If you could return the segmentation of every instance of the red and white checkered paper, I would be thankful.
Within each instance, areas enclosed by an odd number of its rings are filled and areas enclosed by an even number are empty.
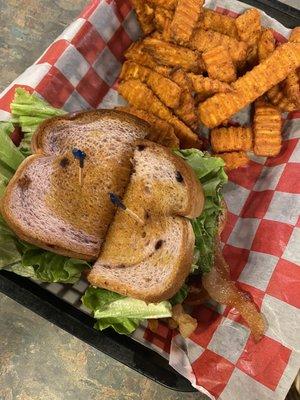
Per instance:
[[[222,236],[224,256],[231,267],[232,278],[236,280],[241,288],[250,293],[268,320],[269,327],[264,337],[258,344],[254,343],[247,326],[236,311],[223,306],[212,304],[196,307],[193,312],[198,321],[198,327],[191,337],[184,340],[161,322],[155,335],[145,326],[140,327],[132,337],[163,355],[177,371],[188,378],[195,387],[210,397],[225,400],[283,400],[296,374],[300,359],[300,314],[297,309],[300,305],[300,220],[297,215],[300,208],[300,148],[298,139],[300,132],[300,111],[285,116],[282,151],[278,157],[269,159],[253,157],[249,167],[233,171],[230,175],[230,181],[225,190],[225,196],[229,209],[229,219]],[[123,58],[123,52],[140,34],[135,17],[128,0],[92,0],[80,15],[50,46],[39,59],[20,76],[0,95],[0,120],[9,118],[10,104],[16,87],[21,86],[40,95],[54,106],[70,111],[93,108],[110,108],[123,102],[115,90]],[[70,290],[57,284],[47,286],[50,290],[78,307],[78,297],[86,287],[85,282],[79,282]],[[221,1],[209,0],[205,6],[235,16],[250,6],[236,1]],[[290,31],[263,13],[262,24],[274,28],[278,42],[285,41]],[[242,116],[247,118],[248,114],[244,112]]]

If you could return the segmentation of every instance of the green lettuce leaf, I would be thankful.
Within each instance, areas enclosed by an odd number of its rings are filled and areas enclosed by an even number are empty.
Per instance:
[[[17,245],[18,240],[12,232],[8,227],[1,215],[0,216],[0,269],[21,262],[22,257]]]
[[[11,179],[14,173],[14,171],[0,160],[0,176],[6,178],[8,182]]]
[[[58,109],[51,106],[45,101],[36,95],[35,94],[31,94],[27,91],[21,88],[17,88],[15,92],[15,96],[13,101],[10,106],[13,117],[18,117],[27,116],[31,117],[35,119],[38,118],[44,120],[44,119],[58,115],[62,115],[66,113],[62,109]]]
[[[181,304],[186,298],[188,294],[188,287],[185,283],[180,289],[170,300],[171,305],[173,306],[177,304]]]
[[[99,288],[89,287],[82,298],[82,301],[85,306],[93,312],[93,316],[97,320],[95,324],[95,328],[101,330],[111,327],[119,333],[124,334],[130,334],[135,330],[143,319],[171,317],[171,306],[170,302],[164,301],[157,304],[150,303],[148,304],[143,301],[123,296],[114,292]]]
[[[84,261],[66,257],[55,254],[48,251],[45,251],[38,248],[32,248],[33,246],[29,245],[29,247],[25,250],[21,260],[23,268],[33,267],[34,271],[34,278],[44,282],[74,283],[80,279],[82,271],[90,268],[89,263]]]
[[[110,328],[114,329],[117,333],[121,334],[128,335],[135,331],[139,325],[141,321],[141,320],[137,319],[121,318],[104,318],[95,321],[94,328],[101,331],[105,329]]]
[[[175,151],[177,155],[181,156],[194,170],[203,187],[205,198],[205,203],[203,212],[199,217],[191,221],[195,236],[195,257],[191,272],[209,272],[214,262],[214,253],[215,239],[218,228],[218,221],[222,208],[222,196],[221,191],[223,186],[227,181],[227,176],[224,170],[224,162],[221,158],[213,157],[208,154],[195,149],[189,149],[185,150]]]
[[[45,282],[76,283],[80,278],[83,270],[90,268],[90,266],[87,262],[58,255],[45,251],[18,239],[15,235],[9,228],[0,214],[0,269],[5,269],[13,272],[19,275],[33,278]]]
[[[2,198],[6,189],[6,187],[8,183],[9,180],[4,176],[3,176],[0,171],[0,199]]]
[[[0,159],[1,165],[8,167],[15,171],[24,159],[25,158],[17,147],[15,146],[10,137],[10,134],[14,131],[14,127],[12,123],[8,122],[0,122]]]
[[[17,262],[17,263],[9,265],[10,266],[5,267],[5,270],[12,272],[23,277],[32,278],[36,278],[34,267],[30,266],[23,266],[21,262]]]
[[[32,94],[21,88],[17,88],[15,92],[15,96],[13,101],[10,106],[12,115],[12,121],[20,126],[23,133],[24,133],[24,137],[21,143],[20,148],[21,151],[26,157],[32,153],[30,148],[32,136],[39,125],[45,120],[51,117],[67,114],[64,110],[55,108],[51,106],[45,101],[34,94]]]

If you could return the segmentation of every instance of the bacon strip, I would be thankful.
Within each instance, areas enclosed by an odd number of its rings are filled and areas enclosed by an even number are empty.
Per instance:
[[[263,335],[266,329],[266,324],[263,316],[257,309],[255,305],[248,297],[248,296],[237,288],[233,281],[230,280],[229,271],[229,266],[223,258],[219,243],[218,245],[216,253],[214,266],[210,272],[203,275],[202,280],[203,286],[206,290],[212,299],[220,303],[236,308],[249,326],[255,341],[259,341]]]

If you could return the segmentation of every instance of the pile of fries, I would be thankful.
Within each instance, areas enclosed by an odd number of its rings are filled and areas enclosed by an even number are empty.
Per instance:
[[[136,12],[144,37],[139,41],[132,44],[125,54],[126,61],[123,65],[118,91],[130,104],[123,110],[138,116],[152,125],[156,136],[160,138],[160,143],[170,147],[195,148],[203,148],[203,142],[198,134],[202,125],[210,129],[210,139],[213,152],[224,159],[228,170],[244,166],[249,162],[248,154],[252,151],[259,156],[276,156],[281,150],[281,113],[300,109],[300,26],[294,29],[287,43],[277,46],[272,30],[261,26],[259,10],[251,8],[235,19],[202,7],[205,0],[130,0]],[[240,110],[252,103],[254,109],[252,126],[231,126],[230,118]]]

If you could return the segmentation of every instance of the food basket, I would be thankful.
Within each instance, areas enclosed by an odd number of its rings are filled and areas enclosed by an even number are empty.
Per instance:
[[[74,285],[50,284],[41,284],[29,279],[20,277],[3,269],[0,273],[0,291],[24,306],[73,335],[106,354],[151,379],[172,389],[184,392],[196,391],[189,380],[170,366],[164,348],[159,352],[153,351],[146,341],[142,341],[140,337],[128,337],[116,334],[112,329],[100,332],[93,329],[94,320],[86,312],[80,302],[80,298],[87,286],[86,282],[82,280]],[[291,28],[300,25],[300,11],[276,1],[266,0],[244,0],[245,3],[265,11],[270,17],[274,18],[285,26]],[[87,57],[93,57],[96,50],[97,42]],[[57,52],[65,49],[58,47],[64,43],[57,40]],[[103,59],[103,63],[111,61],[108,54]],[[78,106],[86,106],[78,101]],[[116,53],[119,47],[115,42]],[[95,77],[91,76],[93,86]],[[91,5],[98,3],[92,0]],[[72,29],[76,27],[76,20]],[[108,104],[110,99],[106,95]],[[133,22],[128,20],[128,25]],[[32,70],[32,75],[36,71]],[[58,92],[58,102],[60,97]],[[65,40],[63,36],[61,41]]]

